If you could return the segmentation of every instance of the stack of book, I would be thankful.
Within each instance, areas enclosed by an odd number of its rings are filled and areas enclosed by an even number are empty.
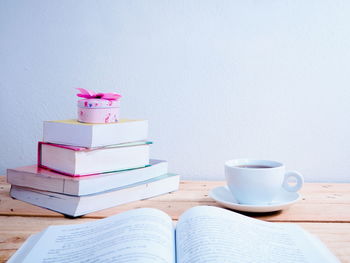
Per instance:
[[[149,148],[152,142],[147,141],[148,133],[148,122],[144,120],[121,120],[116,123],[96,124],[82,123],[75,120],[65,120],[63,121],[44,121],[43,141],[38,143],[38,164],[7,170],[7,182],[11,184],[10,195],[17,199],[74,217],[114,206],[163,194],[177,190],[179,186],[179,175],[168,173],[168,165],[166,161],[149,159]]]

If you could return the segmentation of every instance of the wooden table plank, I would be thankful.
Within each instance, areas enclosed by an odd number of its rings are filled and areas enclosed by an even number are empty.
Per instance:
[[[252,216],[265,220],[275,222],[350,222],[350,197],[349,184],[344,184],[310,183],[306,183],[301,191],[302,199],[288,209],[279,212],[261,215],[257,214],[249,214]],[[208,196],[209,190],[217,186],[224,185],[222,181],[205,182],[195,181],[183,181],[180,186],[180,190],[176,192],[146,200],[134,202],[88,214],[84,218],[102,218],[131,209],[142,207],[151,207],[158,208],[169,214],[174,219],[178,219],[178,216],[191,207],[199,205],[206,205],[221,206]],[[0,177],[0,215],[36,216],[59,217],[63,217],[61,214],[45,209],[31,205],[21,201],[12,199],[9,195],[10,185],[6,183],[3,177]]]
[[[320,239],[329,249],[332,253],[336,255],[339,260],[344,263],[350,263],[350,223],[297,223],[301,226],[306,230]]]
[[[71,219],[51,217],[31,217],[9,216],[0,216],[0,262],[6,262],[8,259],[21,245],[30,235],[43,230],[50,225],[75,224],[87,222],[97,219],[87,218]],[[349,247],[350,241],[350,223],[297,223],[305,229],[316,236],[343,262],[350,263],[350,251]]]
[[[4,216],[0,216],[0,263],[6,262],[9,258],[23,243],[30,235],[37,233],[52,225],[77,224],[86,222],[91,221],[97,219],[82,219],[84,218],[77,219],[73,219],[50,217],[32,217]]]
[[[169,214],[175,221],[185,210],[198,205],[209,205],[220,206],[208,196],[209,190],[217,186],[224,185],[224,182],[203,182],[185,181],[181,183],[179,191],[165,195],[112,208],[89,214],[83,217],[75,219],[64,218],[61,214],[37,207],[11,198],[9,194],[10,185],[6,183],[4,177],[0,177],[0,216],[0,251],[0,262],[4,262],[16,251],[29,235],[39,232],[50,225],[71,224],[81,223],[116,214],[131,209],[142,207],[152,207],[160,209]],[[320,238],[342,262],[350,262],[350,184],[306,183],[301,192],[302,200],[289,208],[281,212],[265,214],[248,214],[257,218],[273,222],[295,222]]]

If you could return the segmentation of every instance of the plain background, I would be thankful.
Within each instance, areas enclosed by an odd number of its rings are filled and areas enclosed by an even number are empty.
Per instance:
[[[151,157],[169,160],[170,171],[181,174],[183,179],[223,180],[225,160],[236,158],[257,158],[278,160],[285,163],[288,169],[297,170],[309,181],[350,182],[350,84],[350,2],[333,0],[303,1],[225,1],[221,0],[119,1],[25,1],[1,0],[0,5],[0,52],[1,132],[0,169],[3,175],[7,168],[36,163],[36,142],[42,138],[42,120],[76,118],[76,87],[109,92],[114,91],[122,94],[122,117],[149,119],[150,137],[154,142]]]

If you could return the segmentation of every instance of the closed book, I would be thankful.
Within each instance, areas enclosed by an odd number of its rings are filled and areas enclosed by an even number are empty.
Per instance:
[[[11,186],[10,195],[14,198],[35,205],[45,208],[70,216],[75,217],[119,205],[134,201],[141,200],[178,190],[179,186],[179,175],[173,174],[166,174],[155,178],[141,182],[107,191],[95,194],[80,196],[61,194],[13,185]]]
[[[141,168],[149,165],[149,146],[152,142],[140,141],[142,142],[127,143],[102,147],[91,148],[79,147],[55,144],[43,142],[39,142],[38,147],[38,166],[51,169],[57,172],[71,176],[80,176],[111,172],[135,168]]]
[[[123,119],[116,123],[94,124],[78,122],[79,121],[71,119],[73,120],[44,121],[43,128],[43,141],[52,143],[76,146],[86,147],[90,148],[136,141],[147,140],[148,134],[148,120],[137,120]]]
[[[168,164],[166,161],[150,159],[150,166],[146,167],[110,173],[106,173],[95,175],[78,177],[66,176],[44,168],[41,168],[36,165],[26,166],[7,170],[7,182],[14,185],[53,192],[65,194],[81,196],[106,191],[158,177],[168,172]]]

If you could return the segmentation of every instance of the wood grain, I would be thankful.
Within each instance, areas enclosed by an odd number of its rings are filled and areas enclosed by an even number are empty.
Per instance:
[[[274,213],[261,215],[257,214],[248,214],[251,216],[265,220],[275,222],[350,222],[350,193],[348,184],[331,184],[307,183],[301,191],[302,199],[288,209]],[[146,200],[134,202],[88,214],[83,217],[90,218],[101,218],[139,207],[151,207],[158,208],[169,214],[174,219],[178,219],[178,216],[191,207],[201,205],[221,206],[208,196],[210,189],[225,184],[221,182],[183,181],[180,185],[180,190],[176,192],[164,195]],[[0,215],[34,216],[63,217],[61,214],[45,209],[17,200],[12,199],[9,195],[10,185],[4,182],[4,178],[0,178]]]
[[[0,262],[5,262],[21,245],[29,235],[39,232],[51,225],[76,224],[90,221],[116,214],[132,209],[142,207],[151,207],[160,209],[167,213],[176,221],[185,210],[198,205],[205,205],[220,206],[208,196],[210,189],[224,184],[224,182],[192,181],[182,181],[179,191],[165,195],[112,208],[89,214],[80,218],[72,219],[66,218],[58,213],[28,204],[24,202],[12,199],[9,195],[10,185],[5,182],[5,178],[0,176]],[[276,213],[260,214],[248,214],[246,215],[273,222],[293,222],[298,224],[321,239],[341,261],[350,263],[350,184],[320,183],[306,183],[301,192],[302,199],[288,209]]]
[[[350,223],[297,223],[301,226],[306,230],[318,238],[328,247],[330,251],[334,253],[341,262],[346,263],[350,263]]]
[[[30,235],[43,230],[47,227],[51,225],[76,224],[92,221],[98,219],[86,218],[71,219],[50,217],[36,217],[2,216],[0,219],[0,262],[6,262],[11,255],[15,252]],[[350,223],[297,223],[302,227],[319,238],[342,262],[350,263],[350,252],[349,248],[350,240]]]

